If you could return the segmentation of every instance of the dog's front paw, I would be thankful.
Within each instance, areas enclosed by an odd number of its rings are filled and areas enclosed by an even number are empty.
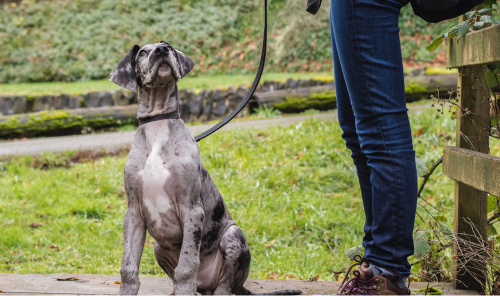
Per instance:
[[[196,290],[196,285],[193,286],[192,284],[176,284],[178,285],[174,286],[173,295],[197,295]]]
[[[123,285],[123,284],[120,286],[119,295],[137,295],[139,290],[139,285]]]
[[[139,290],[140,284],[140,282],[138,278],[132,280],[122,281],[120,285],[119,295],[137,295]]]

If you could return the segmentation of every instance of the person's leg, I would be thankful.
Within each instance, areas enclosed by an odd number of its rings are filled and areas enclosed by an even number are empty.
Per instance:
[[[386,268],[402,276],[409,276],[410,266],[406,258],[413,254],[413,240],[412,236],[417,200],[417,179],[415,161],[410,128],[405,101],[403,71],[399,37],[398,18],[401,7],[407,4],[409,0],[332,0],[331,12],[331,22],[338,60],[352,109],[361,150],[367,158],[365,167],[362,156],[353,151],[353,158],[359,171],[364,175],[368,167],[370,172],[371,198],[368,192],[363,193],[365,210],[371,210],[372,222],[365,225],[371,235],[364,239],[365,259],[381,267]],[[360,176],[360,184],[365,185],[366,178]],[[342,112],[342,101],[339,108],[339,116]],[[353,135],[349,130],[347,136]]]
[[[368,243],[372,241],[371,230],[371,225],[373,220],[372,205],[372,185],[370,181],[371,170],[367,163],[368,159],[362,151],[356,130],[355,119],[346,84],[337,52],[333,29],[331,25],[331,30],[333,59],[335,83],[338,119],[343,132],[342,137],[346,142],[346,147],[353,152],[351,156],[356,167],[363,201],[365,215],[365,219],[363,244],[364,246]]]

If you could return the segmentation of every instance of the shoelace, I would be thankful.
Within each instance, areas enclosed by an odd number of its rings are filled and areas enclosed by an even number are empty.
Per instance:
[[[351,272],[355,276],[346,282],[352,269],[356,266],[360,266],[363,262],[363,258],[359,255],[355,255],[353,259],[356,263],[352,264],[346,274],[346,276],[343,281],[341,287],[340,294],[355,295],[379,295],[375,292],[374,292],[372,287],[374,286],[375,282],[374,278],[367,280],[361,280],[361,275],[358,269]]]
[[[347,295],[380,295],[374,291],[374,287],[377,283],[374,278],[367,280],[362,280],[361,275],[359,270],[352,271],[352,273],[355,276],[346,282],[347,278],[348,278],[351,271],[355,266],[360,266],[364,262],[363,258],[359,255],[355,255],[353,260],[357,262],[350,266],[342,283],[341,288],[339,293]],[[411,282],[408,282],[408,287],[404,294],[411,295],[411,292],[409,288]]]

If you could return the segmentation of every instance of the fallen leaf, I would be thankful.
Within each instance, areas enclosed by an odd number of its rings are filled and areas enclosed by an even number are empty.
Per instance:
[[[120,281],[116,281],[113,283],[117,284],[121,284],[121,282]]]
[[[6,222],[5,223],[6,225],[10,225],[14,223],[14,219],[12,219]]]
[[[92,228],[90,226],[88,227],[91,232],[92,230]]]
[[[31,222],[30,227],[35,228],[42,227],[43,225],[39,223],[35,222],[33,223],[32,224]]]
[[[100,192],[100,188],[98,188],[93,192],[96,194]]]
[[[108,209],[112,209],[112,206],[108,204],[107,207]]]
[[[342,193],[327,193],[326,196],[331,196],[338,197],[342,195]]]
[[[78,281],[79,279],[75,277],[70,277],[66,278],[53,278],[59,281]]]
[[[307,280],[311,282],[315,281],[319,281],[319,275],[317,275],[315,276],[308,279],[310,280]]]
[[[423,133],[424,128],[422,127],[420,127],[417,131],[416,133],[415,131],[415,136],[417,136],[417,137],[422,135]]]
[[[272,240],[270,243],[265,245],[266,247],[267,248],[271,247],[276,241],[277,240]]]

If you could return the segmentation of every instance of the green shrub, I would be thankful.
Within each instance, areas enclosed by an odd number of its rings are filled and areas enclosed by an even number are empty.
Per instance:
[[[245,1],[229,0],[151,0],[147,1],[135,0],[60,0],[46,1],[24,0],[19,4],[0,4],[0,83],[67,81],[76,81],[107,78],[119,60],[135,44],[141,45],[164,40],[191,56],[196,64],[191,75],[204,74],[250,74],[256,72],[261,44],[263,19],[262,0]],[[328,5],[327,1],[315,17],[303,12],[303,1],[289,0],[272,0],[269,5],[269,42],[266,72],[323,72],[332,70]],[[420,46],[421,41],[439,34],[456,21],[438,23],[431,26],[414,15],[408,5],[401,12],[399,23],[401,31],[403,57],[414,59],[418,62],[431,61],[440,55],[439,51],[430,53]]]
[[[290,96],[286,97],[286,101],[279,103],[274,104],[274,108],[279,110],[285,113],[293,113],[302,112],[310,109],[314,109],[322,111],[336,108],[336,96],[335,91],[328,90],[318,94],[314,94],[308,98],[304,97],[298,97]]]

